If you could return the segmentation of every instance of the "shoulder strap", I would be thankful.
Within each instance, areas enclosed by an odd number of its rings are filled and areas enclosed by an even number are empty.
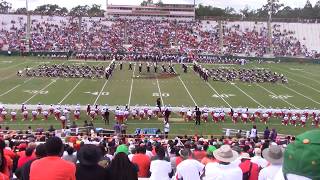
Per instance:
[[[251,161],[250,163],[250,167],[248,173],[248,180],[250,178],[251,174],[252,167],[253,163]]]

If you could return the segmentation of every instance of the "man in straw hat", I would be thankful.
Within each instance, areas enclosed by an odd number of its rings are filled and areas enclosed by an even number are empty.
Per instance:
[[[320,180],[320,154],[319,156],[320,148],[320,130],[313,130],[304,133],[297,136],[295,142],[290,143],[287,147],[284,153],[284,158],[282,167],[275,176],[274,179],[279,180]]]
[[[275,175],[281,168],[283,161],[283,151],[284,151],[281,146],[275,145],[271,145],[270,147],[263,150],[262,154],[263,156],[270,164],[269,166],[261,170],[259,174],[259,180],[266,180],[273,179]]]
[[[242,174],[243,174],[241,169],[236,163],[232,163],[239,157],[239,155],[236,151],[232,150],[230,146],[228,145],[222,145],[220,148],[214,151],[213,152],[214,157],[220,162],[216,163],[208,163],[205,168],[205,176],[202,180],[214,180],[218,179],[229,180],[233,180],[237,179],[241,180],[242,178]]]

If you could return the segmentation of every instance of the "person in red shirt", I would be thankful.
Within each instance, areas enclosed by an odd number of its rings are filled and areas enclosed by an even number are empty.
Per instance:
[[[11,158],[8,156],[4,154],[5,143],[1,138],[0,140],[0,178],[7,180],[11,175],[11,171],[13,166],[13,162]]]
[[[23,166],[24,164],[30,160],[36,159],[32,156],[33,154],[33,150],[35,149],[31,148],[27,148],[25,152],[25,156],[23,156],[19,158],[17,168],[19,168]]]
[[[258,180],[259,172],[260,171],[259,167],[256,163],[252,163],[250,157],[251,156],[247,153],[242,153],[241,156],[241,163],[239,165],[243,173],[243,179],[252,180]]]
[[[65,160],[61,159],[61,157],[63,153],[64,147],[62,142],[60,138],[56,137],[51,137],[46,141],[45,146],[47,153],[47,157],[41,158],[43,159],[36,160],[32,163],[30,171],[30,180],[76,180],[75,174],[76,172],[76,168],[74,164]]]
[[[149,157],[145,154],[146,152],[146,148],[145,146],[141,146],[137,148],[137,154],[135,154],[132,158],[132,163],[136,164],[137,165],[139,170],[138,173],[138,177],[149,177],[149,172],[151,161]]]

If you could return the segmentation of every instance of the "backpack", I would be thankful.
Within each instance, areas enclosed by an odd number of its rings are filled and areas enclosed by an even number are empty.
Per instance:
[[[250,167],[248,171],[244,173],[243,174],[243,180],[249,180],[249,179],[251,175],[252,165],[254,163],[250,162]]]

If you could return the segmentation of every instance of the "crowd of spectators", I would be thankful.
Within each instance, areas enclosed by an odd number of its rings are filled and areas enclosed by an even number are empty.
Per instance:
[[[29,50],[33,52],[45,51],[54,52],[64,52],[73,51],[85,54],[89,52],[105,52],[114,53],[119,52],[149,54],[184,54],[190,58],[196,59],[198,55],[205,54],[217,54],[222,53],[228,55],[240,55],[261,56],[266,55],[269,51],[268,29],[264,26],[254,26],[250,28],[243,28],[240,24],[224,25],[222,35],[223,45],[220,49],[220,31],[218,26],[214,26],[206,27],[204,21],[153,20],[131,19],[121,19],[91,18],[83,17],[80,21],[78,18],[64,17],[35,16],[31,18],[30,40],[27,44],[24,40],[26,37],[26,17],[13,18],[10,22],[0,19],[2,26],[0,33],[0,47],[7,45],[10,51],[22,51],[26,50],[26,44],[30,46]],[[278,28],[281,25],[273,24],[272,38],[273,52],[275,56],[309,56],[313,55],[307,47],[300,42],[295,36],[295,32],[285,29]]]
[[[249,180],[280,180],[284,179],[293,180],[319,179],[319,162],[320,158],[317,153],[320,149],[319,142],[320,130],[311,130],[295,137],[288,138],[284,141],[274,141],[268,138],[264,139],[254,138],[229,137],[213,138],[207,138],[196,136],[187,138],[179,137],[172,139],[166,139],[157,137],[125,138],[120,136],[108,137],[96,141],[89,137],[68,137],[64,139],[54,136],[49,136],[44,141],[40,142],[30,138],[26,141],[16,140],[5,135],[0,141],[0,151],[1,157],[0,176],[4,179],[14,178],[35,180],[42,179],[57,180],[61,179],[78,180],[86,180],[91,179],[100,180],[133,180],[137,179],[164,180],[174,179],[195,180],[219,180],[223,179],[230,180],[244,179]],[[253,128],[250,133],[256,133]]]

